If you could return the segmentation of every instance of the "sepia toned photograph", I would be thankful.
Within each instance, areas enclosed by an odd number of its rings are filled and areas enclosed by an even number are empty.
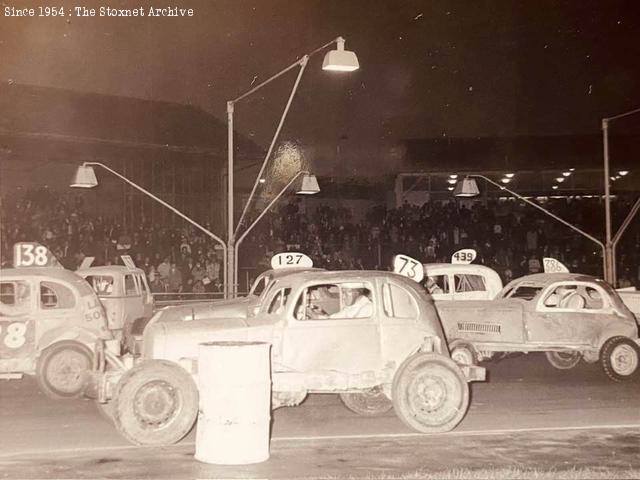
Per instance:
[[[0,5],[0,479],[298,479],[366,480],[640,479],[640,2],[627,0],[1,0]]]

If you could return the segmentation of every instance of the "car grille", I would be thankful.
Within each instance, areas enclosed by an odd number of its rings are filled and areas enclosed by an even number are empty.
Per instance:
[[[458,322],[458,330],[460,331],[480,333],[501,333],[501,326],[498,324],[491,324],[468,322]]]

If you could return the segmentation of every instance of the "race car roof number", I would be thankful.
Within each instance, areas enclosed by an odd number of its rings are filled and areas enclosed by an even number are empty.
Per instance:
[[[290,268],[309,268],[313,267],[313,263],[312,259],[303,253],[293,252],[282,252],[284,253],[279,253],[273,256],[271,260],[271,265],[273,269]]]
[[[15,268],[28,267],[57,267],[62,268],[54,255],[50,252],[48,248],[36,242],[19,242],[14,245],[14,251],[13,264]]]
[[[477,256],[477,252],[473,249],[462,249],[457,251],[452,255],[451,260],[451,264],[470,264],[475,260]]]
[[[394,257],[393,267],[393,271],[398,274],[405,276],[417,282],[421,282],[424,277],[424,268],[422,263],[406,255],[399,254]]]
[[[135,263],[130,255],[121,255],[121,259],[128,270],[135,270],[136,268]]]
[[[543,258],[544,273],[568,273],[569,269],[560,261],[554,258],[549,257]]]

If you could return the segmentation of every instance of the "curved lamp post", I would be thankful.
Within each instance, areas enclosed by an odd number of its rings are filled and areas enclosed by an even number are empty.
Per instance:
[[[605,233],[606,237],[605,252],[605,280],[614,285],[614,287],[617,280],[616,269],[616,256],[615,251],[617,243],[624,232],[628,225],[635,215],[640,207],[640,197],[636,202],[628,214],[623,223],[612,239],[612,228],[610,198],[610,172],[609,143],[608,130],[609,122],[618,119],[640,113],[640,108],[610,117],[602,119],[603,145],[604,171],[605,218]]]
[[[76,188],[92,188],[98,185],[97,178],[93,167],[98,166],[108,171],[136,189],[140,191],[157,202],[161,204],[189,223],[197,228],[222,246],[224,259],[227,257],[227,247],[225,243],[222,239],[169,204],[138,185],[119,173],[103,164],[98,162],[84,162],[76,171],[73,182],[70,186]],[[227,285],[227,281],[226,272],[223,272],[223,283]]]
[[[606,259],[604,258],[605,244],[601,241],[591,235],[532,201],[512,191],[483,175],[477,174],[470,174],[458,182],[454,190],[454,195],[458,197],[474,197],[480,194],[475,178],[481,178],[487,182],[507,192],[522,201],[534,207],[585,237],[599,245],[603,252],[603,265],[606,274]]]
[[[299,171],[281,190],[264,209],[260,214],[242,234],[236,241],[234,245],[235,250],[234,254],[234,277],[233,281],[234,289],[234,295],[237,294],[238,276],[238,252],[241,244],[245,238],[252,230],[262,218],[280,198],[294,183],[302,174],[303,176],[300,188],[295,192],[300,195],[311,195],[321,192],[316,177],[307,171]]]
[[[236,237],[241,226],[277,140],[307,64],[310,57],[335,43],[336,49],[328,52],[325,56],[322,69],[327,71],[348,72],[359,69],[359,63],[355,53],[344,49],[345,40],[341,37],[337,37],[324,45],[303,56],[287,67],[238,97],[227,102],[228,142],[227,229],[227,253],[226,262],[227,270],[226,277],[230,280],[226,287],[229,297],[235,290],[235,281],[232,287],[230,282],[238,276],[235,272],[237,263],[235,256],[237,251],[235,247]],[[234,180],[233,176],[234,160],[233,118],[235,104],[296,67],[300,68],[297,76],[261,167],[237,225],[234,224]]]

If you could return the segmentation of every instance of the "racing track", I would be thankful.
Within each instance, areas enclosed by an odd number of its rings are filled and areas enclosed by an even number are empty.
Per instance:
[[[541,355],[534,354],[489,364],[490,382],[473,384],[471,407],[466,417],[455,431],[437,436],[451,442],[472,437],[498,437],[524,433],[526,437],[538,434],[559,438],[566,434],[603,428],[621,435],[640,434],[640,380],[618,385],[607,379],[597,365],[581,364],[573,371],[559,371],[552,368]],[[18,381],[0,381],[0,466],[3,459],[37,457],[44,461],[69,454],[74,458],[100,456],[123,451],[144,452],[148,458],[161,460],[173,448],[187,453],[180,457],[182,462],[193,463],[192,454],[195,436],[193,432],[177,447],[171,447],[161,454],[159,450],[142,449],[128,445],[108,422],[100,417],[90,401],[48,401],[37,389],[33,380],[28,378]],[[314,395],[299,407],[279,409],[275,412],[272,434],[272,456],[280,447],[282,452],[294,452],[310,444],[335,445],[341,442],[349,442],[353,449],[370,442],[391,442],[399,448],[436,437],[417,434],[403,425],[392,412],[380,418],[363,418],[349,412],[334,395]]]

